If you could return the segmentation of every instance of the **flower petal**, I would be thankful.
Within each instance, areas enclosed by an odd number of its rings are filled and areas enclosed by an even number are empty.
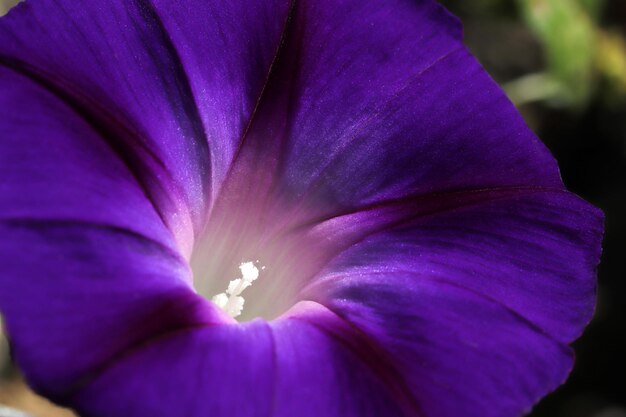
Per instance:
[[[263,164],[253,174],[243,169],[236,183],[255,182],[250,186],[257,195],[264,195],[264,172],[275,166],[276,181],[270,183],[282,204],[296,203],[326,213],[406,196],[476,188],[535,185],[562,187],[555,161],[546,148],[527,127],[509,100],[462,45],[460,24],[444,9],[432,0],[321,1],[297,3],[287,35],[285,47],[245,143],[251,156],[240,165]]]
[[[72,402],[80,414],[96,417],[123,416],[130,417],[152,416],[156,417],[245,416],[269,415],[273,392],[273,362],[271,333],[264,323],[257,322],[244,325],[228,325],[184,330],[163,335],[136,349],[127,352],[82,390],[77,392]]]
[[[213,190],[226,169],[260,93],[279,42],[287,11],[287,1],[257,2],[253,6],[243,1],[191,1],[181,7],[180,2],[139,0],[106,2],[41,0],[16,6],[0,23],[0,64],[35,79],[78,109],[84,116],[103,129],[107,140],[130,166],[171,228],[189,227],[189,219],[198,230],[206,219],[206,210]]]
[[[326,416],[333,417],[353,416],[357,417],[403,416],[402,403],[397,401],[391,386],[387,385],[385,380],[380,379],[365,360],[353,346],[344,343],[327,330],[329,327],[346,339],[352,338],[350,330],[343,327],[337,318],[316,305],[308,308],[307,317],[293,316],[286,320],[278,320],[272,324],[276,349],[276,398],[273,417],[288,417],[296,415],[304,417]]]
[[[599,259],[602,224],[601,212],[574,196],[562,191],[529,191],[453,207],[448,210],[416,217],[392,229],[367,237],[335,259],[308,292],[310,298],[324,304],[365,333],[387,353],[427,416],[515,416],[528,410],[539,399],[563,382],[571,369],[572,355],[566,344],[576,338],[591,317],[595,299],[595,269]]]
[[[278,54],[294,0],[275,0],[251,2],[242,0],[224,2],[217,0],[195,0],[182,2],[169,0],[152,0],[155,9],[161,19],[186,71],[205,129],[211,155],[211,176],[214,196],[224,179],[239,148],[246,129],[252,118]]]
[[[572,366],[573,355],[569,348],[556,342],[497,303],[460,288],[416,279],[415,275],[395,273],[392,285],[374,277],[362,277],[360,284],[345,289],[338,300],[330,306],[366,333],[388,351],[396,371],[401,373],[403,380],[426,416],[450,417],[461,415],[473,417],[513,417],[528,412],[533,404],[564,381]],[[412,286],[411,292],[398,288]]]
[[[170,253],[159,244],[125,231],[112,228],[41,221],[2,221],[0,225],[2,235],[0,271],[2,290],[0,301],[15,360],[31,385],[40,393],[62,404],[66,404],[68,395],[91,379],[94,373],[107,366],[113,358],[145,340],[175,329],[201,324],[220,322],[219,315],[205,300],[195,294],[187,282],[188,270],[180,259]]]
[[[345,345],[311,322],[312,317],[290,317],[269,323],[259,320],[239,325],[210,327],[175,333],[154,341],[139,350],[130,352],[77,395],[75,399],[79,413],[96,417],[113,416],[142,417],[148,415],[158,417],[249,416],[290,417],[295,416],[359,417],[398,416],[402,415],[392,398],[388,388],[378,380],[365,363]],[[307,313],[324,326],[337,326],[338,317],[332,317],[319,306],[315,306]]]
[[[125,228],[166,245],[172,250],[177,250],[172,238],[172,233],[165,228],[161,219],[142,189],[131,169],[122,161],[95,127],[81,117],[76,110],[30,79],[11,70],[0,66],[0,105],[3,109],[3,115],[0,121],[0,221],[17,219],[69,221]]]
[[[190,270],[185,259],[179,252],[172,232],[166,227],[129,168],[119,158],[94,127],[78,114],[76,110],[31,79],[0,66],[0,106],[3,110],[0,126],[0,286],[0,309],[4,315],[15,358],[30,383],[41,393],[63,403],[67,394],[89,379],[90,375],[122,351],[155,335],[175,328],[218,320],[206,302],[193,293]]]
[[[438,195],[487,189],[515,189],[523,187],[563,188],[555,161],[546,148],[526,126],[518,113],[503,93],[462,45],[460,24],[434,0],[353,1],[322,1],[296,2],[285,32],[285,39],[254,118],[211,218],[204,247],[217,248],[224,235],[234,241],[283,241],[282,236],[293,236],[293,241],[304,242],[299,235],[308,227],[350,211],[365,211],[374,206],[421,198],[436,201]],[[301,264],[311,264],[309,271],[291,279],[295,286],[304,286],[327,254],[335,254],[371,231],[361,223],[338,241],[330,242],[320,233],[314,245],[300,245],[306,249],[298,257]],[[236,245],[226,244],[218,256],[222,259],[230,256],[239,261],[242,250]],[[203,255],[193,264],[198,270],[207,270],[206,264],[214,262]],[[254,259],[263,258],[254,247],[249,251]],[[266,291],[261,282],[253,291]]]

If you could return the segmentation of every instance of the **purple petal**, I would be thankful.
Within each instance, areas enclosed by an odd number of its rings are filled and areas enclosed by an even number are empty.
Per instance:
[[[178,54],[187,74],[205,129],[211,156],[211,176],[213,195],[217,192],[230,167],[267,82],[268,75],[275,61],[284,33],[292,0],[275,0],[251,2],[239,0],[226,2],[220,1],[195,0],[182,2],[167,0],[153,0],[155,11],[162,20],[163,26]]]
[[[510,416],[525,412],[539,399],[562,383],[571,370],[572,355],[566,344],[578,336],[591,317],[595,299],[595,268],[598,262],[602,227],[601,212],[567,192],[534,190],[456,206],[448,210],[416,217],[393,229],[370,236],[341,254],[309,289],[309,297],[318,300],[363,331],[385,351],[428,416]]]
[[[327,213],[405,196],[488,187],[537,186],[562,187],[554,159],[526,125],[503,93],[462,45],[460,24],[434,1],[393,0],[389,1],[321,1],[297,3],[276,68],[244,146],[250,153],[242,152],[241,173],[234,181],[239,192],[254,177],[253,192],[263,195],[267,182],[278,195],[275,199]],[[260,165],[277,177],[275,181],[266,180]]]
[[[287,26],[285,39],[256,113],[207,228],[205,248],[226,247],[219,251],[210,251],[220,257],[238,259],[259,250],[249,241],[271,241],[277,230],[297,233],[308,226],[348,211],[365,211],[376,205],[394,204],[405,199],[425,198],[434,201],[443,193],[490,189],[514,191],[522,187],[563,188],[554,159],[527,126],[500,89],[462,46],[459,23],[436,2],[394,0],[390,2],[323,1],[297,2]],[[300,255],[305,260],[327,253],[336,253],[376,228],[380,229],[402,219],[391,217],[408,213],[404,210],[379,223],[375,220],[366,228],[361,223],[331,243],[319,233],[318,244],[309,250],[313,255]],[[216,263],[207,250],[199,254],[194,265]],[[299,285],[306,283],[313,273],[292,278]],[[242,250],[243,244],[229,244],[228,239],[236,241],[246,240],[249,247]]]
[[[236,416],[311,417],[323,415],[329,417],[349,417],[400,416],[400,412],[388,389],[348,346],[339,342],[318,326],[308,321],[316,320],[324,326],[337,326],[338,318],[325,311],[320,306],[306,307],[308,317],[280,319],[270,324],[262,321],[256,321],[238,326],[217,326],[169,334],[123,357],[76,395],[78,411],[91,416],[123,415],[128,417],[159,416],[167,417]]]
[[[362,276],[359,284],[346,289],[341,294],[342,300],[338,300],[330,306],[366,333],[388,352],[396,370],[426,416],[452,417],[458,415],[488,417],[517,416],[529,411],[532,405],[563,382],[571,368],[573,355],[568,347],[560,344],[499,304],[458,287],[418,280],[412,273],[395,273],[391,284],[375,276]]]
[[[84,388],[76,392],[72,401],[80,414],[96,417],[120,416],[133,417],[152,416],[156,417],[235,416],[239,417],[269,415],[273,396],[273,363],[271,331],[263,321],[240,325],[193,328],[165,334],[121,356]]]
[[[63,221],[124,228],[166,245],[173,251],[177,250],[172,234],[165,226],[130,169],[100,135],[96,128],[83,119],[72,107],[61,101],[52,93],[28,78],[0,66],[0,105],[4,110],[0,125],[0,220]]]
[[[0,303],[14,350],[14,356],[29,381],[37,390],[59,401],[65,401],[65,394],[121,352],[153,335],[175,328],[218,320],[205,301],[193,292],[189,267],[175,242],[173,234],[166,227],[130,170],[93,127],[71,107],[27,77],[0,67],[0,104],[4,113],[0,121],[0,211]]]
[[[0,222],[2,260],[0,270],[2,290],[0,300],[15,359],[29,382],[37,391],[62,404],[67,404],[69,394],[93,378],[94,373],[106,368],[119,355],[150,338],[180,328],[222,322],[220,315],[202,298],[195,294],[188,281],[189,270],[182,259],[160,244],[127,231],[110,227],[68,222],[18,220]]]
[[[128,164],[171,228],[187,227],[190,219],[198,230],[204,223],[210,198],[228,168],[238,142],[262,89],[279,41],[287,11],[286,1],[248,3],[241,1],[218,2],[196,1],[184,3],[163,1],[115,1],[111,2],[77,1],[60,2],[44,0],[17,6],[0,24],[0,65],[27,75],[56,93],[63,100],[71,104],[83,117],[101,128],[103,136]]]

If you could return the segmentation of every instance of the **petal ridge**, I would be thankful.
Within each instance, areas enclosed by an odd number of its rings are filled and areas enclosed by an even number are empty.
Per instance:
[[[278,43],[266,74],[264,81],[253,108],[239,139],[237,142],[237,146],[228,170],[221,185],[217,191],[215,199],[216,203],[222,198],[224,198],[225,189],[229,184],[235,172],[236,167],[240,158],[251,128],[256,120],[257,114],[267,93],[267,89],[276,70],[277,64],[285,48],[287,36],[294,19],[294,12],[296,8],[297,0],[289,0],[288,11],[282,27]],[[217,205],[213,204],[212,208]]]
[[[90,126],[115,153],[129,170],[137,181],[138,185],[152,204],[162,221],[167,225],[167,221],[162,207],[158,200],[168,197],[168,193],[151,191],[149,178],[156,178],[157,174],[153,173],[155,168],[171,180],[171,175],[163,162],[138,138],[142,135],[126,123],[108,113],[108,111],[95,102],[70,89],[68,85],[61,80],[56,80],[51,76],[23,61],[0,54],[0,65],[7,69],[27,78],[53,95],[63,103]],[[124,149],[123,141],[116,139],[118,135],[126,139],[130,139],[130,149]],[[145,164],[139,154],[145,155],[151,162],[150,166]],[[171,186],[175,185],[174,181],[170,181]],[[148,175],[145,175],[144,170],[148,171]],[[168,205],[173,203],[169,200]]]
[[[182,87],[184,90],[181,95],[185,107],[184,114],[188,116],[191,122],[192,128],[197,138],[201,138],[203,145],[200,150],[208,154],[207,164],[205,175],[212,177],[211,172],[211,150],[209,146],[206,130],[204,123],[200,115],[200,111],[198,105],[187,70],[181,57],[178,49],[166,27],[165,23],[153,1],[154,0],[134,0],[139,6],[143,10],[149,15],[156,24],[166,48],[169,52],[175,67],[171,69],[180,75],[177,78],[181,80]],[[202,191],[205,196],[211,196],[212,181],[205,181],[202,185],[209,188]],[[201,225],[197,227],[201,230]],[[201,231],[197,230],[196,234]]]
[[[317,329],[356,355],[362,363],[390,387],[392,394],[398,400],[407,416],[418,417],[426,417],[419,402],[411,390],[404,376],[390,359],[389,353],[367,335],[362,329],[332,308],[313,299],[303,299],[283,320],[291,320],[305,323]]]
[[[426,75],[429,71],[433,70],[456,52],[461,50],[465,50],[465,47],[461,45],[448,51],[417,73],[412,76],[394,93],[389,96],[386,101],[382,102],[367,118],[360,120],[358,125],[352,128],[350,134],[346,137],[341,139],[339,144],[336,146],[323,167],[319,171],[316,176],[312,178],[310,183],[300,197],[300,205],[305,204],[308,197],[319,185],[324,178],[325,173],[328,168],[334,165],[342,154],[350,144],[358,138],[387,108],[393,105],[394,101],[413,85],[419,82],[422,76]]]

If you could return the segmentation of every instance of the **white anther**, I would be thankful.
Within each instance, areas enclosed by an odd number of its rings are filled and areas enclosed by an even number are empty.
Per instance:
[[[260,272],[253,262],[245,262],[238,265],[243,277],[230,281],[227,290],[223,293],[217,294],[211,300],[233,318],[238,316],[241,314],[245,301],[240,295],[245,289],[252,285],[252,282],[258,278]]]
[[[255,266],[253,262],[247,262],[240,264],[239,268],[242,274],[243,281],[251,282],[257,279],[259,275],[259,269]]]
[[[229,297],[225,293],[222,293],[215,295],[212,299],[213,302],[221,308],[223,309],[226,305],[228,301]]]

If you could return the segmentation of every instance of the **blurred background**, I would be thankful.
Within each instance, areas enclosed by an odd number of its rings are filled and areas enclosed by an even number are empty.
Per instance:
[[[560,164],[562,175],[568,188],[603,209],[606,214],[606,230],[603,259],[599,272],[598,306],[595,317],[584,335],[575,345],[578,360],[568,383],[541,402],[530,417],[626,417],[626,0],[440,0],[464,21],[466,43],[496,80],[503,86],[528,123],[553,152]],[[25,388],[16,371],[10,364],[6,342],[0,334],[0,417],[4,417],[2,404],[27,411],[36,417],[72,417],[71,413],[54,407]],[[17,1],[0,0],[0,16]]]

